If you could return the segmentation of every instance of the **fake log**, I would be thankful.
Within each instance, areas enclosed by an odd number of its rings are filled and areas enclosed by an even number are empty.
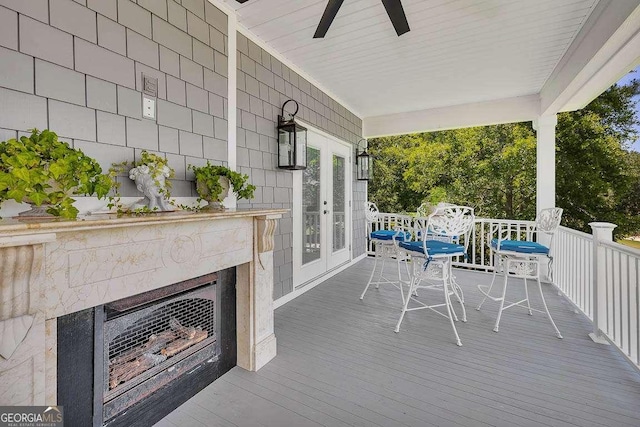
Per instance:
[[[111,366],[125,363],[137,358],[146,353],[150,354],[159,352],[163,348],[170,342],[177,338],[176,333],[171,330],[164,331],[156,335],[151,335],[146,343],[141,346],[132,349],[114,358],[110,359],[109,363]]]
[[[151,368],[166,360],[165,356],[147,353],[137,358],[133,361],[121,364],[112,368],[110,374],[109,384],[111,389],[117,387],[120,383],[125,382],[141,374]]]
[[[201,330],[196,330],[193,338],[189,339],[181,338],[174,341],[169,344],[163,349],[161,350],[161,354],[165,356],[170,357],[191,346],[207,338],[209,332]]]
[[[196,329],[193,327],[186,327],[181,325],[177,319],[172,317],[169,323],[170,328],[183,338],[190,340],[194,338],[196,334]]]

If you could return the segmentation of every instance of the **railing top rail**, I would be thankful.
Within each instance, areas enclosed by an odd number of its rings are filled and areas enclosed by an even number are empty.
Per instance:
[[[411,217],[411,215],[402,213],[384,212],[379,212],[378,215],[385,216],[405,217]]]
[[[499,219],[493,218],[475,217],[475,222],[483,222],[504,223],[508,223],[528,225],[535,224],[535,221],[529,220],[518,220],[501,218]],[[386,212],[381,212],[377,215],[383,216],[387,216],[407,218],[421,218],[413,214],[400,213]]]
[[[599,245],[615,250],[622,252],[628,255],[633,257],[640,258],[640,249],[633,248],[616,242],[603,241],[599,241]]]
[[[568,234],[571,234],[585,239],[592,240],[593,237],[592,234],[587,233],[567,227],[563,226],[559,226],[559,230]]]
[[[520,220],[512,219],[498,218],[494,218],[476,217],[475,220],[476,223],[482,222],[499,223],[517,224],[526,225],[531,225],[535,224],[535,221],[529,220]]]

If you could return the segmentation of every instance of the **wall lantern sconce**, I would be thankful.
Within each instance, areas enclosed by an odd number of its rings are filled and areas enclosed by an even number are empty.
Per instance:
[[[306,156],[307,148],[307,129],[295,122],[295,115],[297,114],[299,107],[296,101],[289,99],[282,106],[281,113],[278,117],[278,168],[292,170],[304,170],[307,166],[307,160]],[[291,114],[289,114],[290,118],[286,120],[284,111],[285,107],[290,102],[295,103],[295,111]]]
[[[372,177],[371,170],[373,159],[366,151],[366,147],[367,139],[362,139],[357,142],[356,147],[356,160],[357,180],[364,181],[369,181]],[[359,153],[359,145],[364,142],[362,151]]]

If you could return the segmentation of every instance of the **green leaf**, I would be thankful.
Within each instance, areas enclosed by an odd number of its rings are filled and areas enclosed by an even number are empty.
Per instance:
[[[26,195],[26,192],[22,189],[15,188],[8,191],[7,190],[7,195],[8,199],[12,199],[18,202],[22,202]]]
[[[47,194],[43,192],[33,192],[29,194],[29,198],[38,206],[39,206],[48,199]]]
[[[0,191],[2,191],[13,186],[13,178],[9,173],[1,172],[0,173]]]
[[[69,171],[69,168],[65,166],[63,161],[56,161],[58,162],[51,163],[49,166],[49,170],[51,173],[54,179],[57,179]]]

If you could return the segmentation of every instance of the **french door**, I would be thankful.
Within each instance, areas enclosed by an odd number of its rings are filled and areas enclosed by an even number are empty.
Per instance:
[[[294,207],[293,211],[294,241],[293,249],[294,273],[294,285],[301,285],[350,260],[351,222],[350,202],[351,186],[351,174],[350,147],[320,133],[314,132],[310,129],[308,133],[307,160],[307,169],[294,175]]]

